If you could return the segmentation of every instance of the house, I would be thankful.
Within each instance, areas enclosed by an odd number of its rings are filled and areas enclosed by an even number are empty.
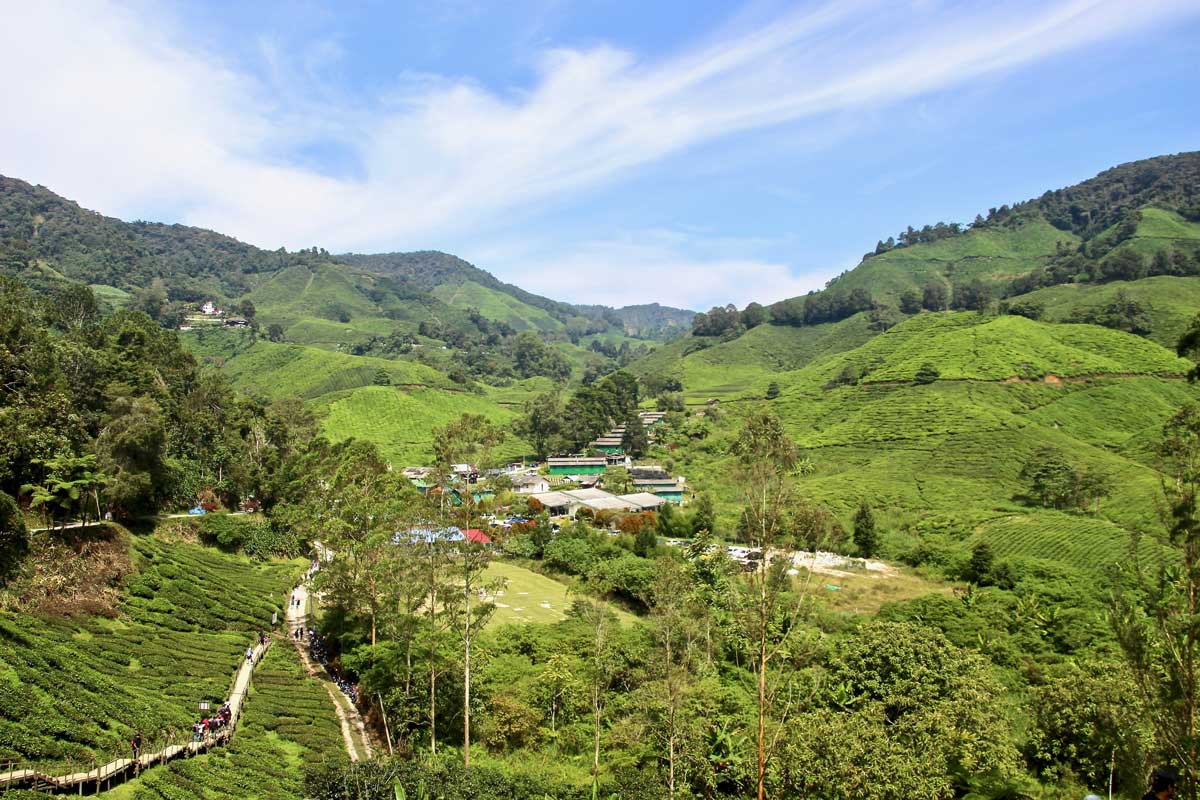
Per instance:
[[[209,300],[210,301],[205,301],[201,308],[202,313],[209,316],[215,315],[220,313],[220,309],[216,307],[213,301]]]
[[[521,494],[529,494],[544,493],[550,491],[550,486],[548,480],[543,476],[536,474],[517,474],[510,477],[514,491]]]
[[[591,457],[577,456],[548,458],[549,475],[600,475],[608,465],[607,459],[603,456]]]
[[[678,505],[682,505],[684,479],[670,476],[662,467],[648,465],[633,467],[629,470],[635,492],[654,494]]]
[[[572,506],[573,499],[563,492],[551,491],[552,492],[536,493],[531,495],[532,499],[538,501],[546,510],[552,516],[560,516],[568,514]]]
[[[623,435],[616,435],[608,434],[599,437],[591,442],[589,446],[593,449],[607,454],[620,455],[624,454]]]
[[[224,325],[227,327],[248,327],[249,323],[247,319],[239,317],[229,317],[224,320]]]
[[[640,411],[638,416],[644,427],[648,428],[660,424],[663,420],[665,416],[665,412],[657,411]]]
[[[478,544],[489,544],[493,541],[480,529],[469,528],[462,531],[467,541]]]
[[[472,484],[476,483],[479,478],[479,472],[475,465],[469,464],[453,464],[451,467],[454,477],[465,481]]]
[[[627,512],[633,513],[656,509],[666,503],[668,499],[645,493],[640,493],[618,496],[602,490],[593,488],[551,492],[533,495],[554,516],[566,515],[574,517],[580,509],[586,508],[596,515],[604,511]]]
[[[637,506],[640,511],[655,511],[668,502],[667,498],[650,493],[643,492],[639,493],[620,495],[620,500],[629,504]]]

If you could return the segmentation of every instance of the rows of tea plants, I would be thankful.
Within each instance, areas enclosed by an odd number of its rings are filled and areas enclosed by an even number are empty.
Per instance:
[[[273,614],[283,615],[282,599],[294,584],[304,565],[302,560],[287,562],[261,562],[184,542],[166,543],[150,536],[134,539],[134,553],[138,574],[130,579],[124,613],[134,620],[174,630],[218,631],[223,630],[258,631],[269,625]]]
[[[342,760],[346,754],[331,700],[321,683],[305,674],[293,647],[282,641],[272,648],[256,670],[244,717],[230,746],[201,756],[149,770],[121,795],[136,800],[174,800],[178,798],[216,798],[235,797],[250,800],[297,800],[303,796],[303,769],[327,760]]]
[[[1128,531],[1105,520],[1092,517],[1049,511],[1035,513],[1006,515],[990,522],[977,529],[977,540],[989,542],[997,556],[1008,558],[1032,558],[1068,565],[1084,573],[1099,576],[1108,575],[1115,566],[1129,561],[1133,542]],[[1138,539],[1139,555],[1152,563],[1161,558],[1162,547],[1154,538],[1143,536]]]
[[[433,429],[447,424],[465,413],[482,414],[494,422],[505,425],[515,417],[515,413],[479,396],[430,389],[407,392],[391,387],[364,387],[340,397],[329,406],[324,423],[325,434],[334,441],[353,437],[374,442],[384,456],[396,464],[420,464],[432,457]],[[495,454],[500,457],[516,456],[529,451],[529,447],[510,434],[504,443],[496,449]]]
[[[131,541],[136,572],[127,579],[120,615],[116,619],[41,617],[18,613],[0,616],[0,760],[26,761],[54,773],[127,754],[129,737],[140,731],[147,741],[159,740],[169,729],[184,733],[195,719],[199,701],[218,702],[226,697],[244,651],[258,631],[269,628],[273,612],[282,615],[284,598],[304,569],[305,561],[262,563],[181,541],[168,543],[152,536],[139,536]]]

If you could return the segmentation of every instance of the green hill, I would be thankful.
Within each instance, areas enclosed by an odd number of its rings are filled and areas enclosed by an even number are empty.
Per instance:
[[[840,291],[867,290],[876,302],[895,306],[906,289],[920,291],[929,281],[940,281],[948,285],[977,278],[999,289],[1016,277],[1048,263],[1060,246],[1070,247],[1080,242],[1073,233],[1055,228],[1043,219],[1035,218],[1010,227],[983,227],[935,242],[894,249],[864,260],[858,267],[836,279],[830,287]]]
[[[1039,303],[1044,307],[1044,318],[1053,321],[1066,321],[1084,313],[1094,312],[1111,304],[1120,292],[1145,307],[1150,323],[1150,330],[1146,337],[1172,350],[1180,336],[1200,310],[1200,277],[1155,276],[1134,281],[1115,281],[1103,284],[1073,283],[1044,288],[1022,295],[1021,299]]]
[[[503,322],[518,330],[561,331],[565,325],[544,309],[530,305],[508,294],[472,281],[464,281],[460,283],[441,283],[432,290],[433,295],[448,305],[460,309],[475,309],[488,319]]]
[[[819,357],[854,347],[875,335],[866,316],[861,314],[841,322],[801,327],[761,325],[730,341],[716,341],[703,337],[687,337],[668,343],[632,365],[629,371],[638,376],[659,375],[677,378],[681,382],[687,402],[702,402],[710,398],[722,399],[742,393],[752,385],[769,379],[777,373],[796,369]]]
[[[547,317],[563,324],[574,318],[596,321],[637,338],[659,340],[672,337],[689,325],[694,312],[659,305],[655,303],[631,306],[617,309],[596,305],[574,305],[546,298],[501,281],[491,274],[456,256],[436,251],[420,251],[407,253],[361,254],[345,254],[338,257],[338,261],[380,274],[401,278],[418,288],[433,293],[447,302],[462,308],[474,307],[490,319],[503,320],[521,329],[558,330],[547,322]],[[497,316],[488,313],[484,307],[491,309]]]
[[[1156,503],[1161,480],[1145,447],[1182,403],[1200,397],[1195,387],[1180,379],[1190,364],[1153,342],[1132,335],[1088,325],[1061,325],[966,313],[921,314],[853,348],[823,356],[798,369],[757,377],[750,385],[723,398],[724,419],[716,423],[710,437],[672,453],[674,465],[696,488],[715,492],[728,530],[733,527],[736,487],[730,483],[724,453],[743,413],[760,405],[768,380],[781,386],[779,397],[766,403],[815,464],[815,474],[801,482],[801,493],[836,510],[846,523],[860,500],[872,503],[915,532],[918,520],[943,516],[964,549],[986,520],[999,516],[1029,519],[1021,530],[1049,530],[1070,515],[1029,506],[1020,497],[1024,488],[1018,476],[1024,463],[1043,446],[1053,445],[1075,464],[1094,468],[1114,477],[1114,491],[1094,520],[1077,529],[1105,531],[1109,540],[1132,531],[1155,535],[1161,528]],[[916,375],[927,362],[941,373],[940,379],[918,384]],[[1080,547],[1070,559],[1076,568],[1088,569]],[[711,351],[751,339],[751,333]]]
[[[420,321],[437,320],[451,327],[461,329],[473,327],[464,314],[423,292],[401,284],[394,280],[331,264],[311,266],[297,265],[277,272],[246,297],[255,304],[261,324],[277,323],[283,325],[287,340],[306,344],[335,345],[351,344],[400,330],[415,334]]]
[[[393,385],[411,387],[450,387],[452,383],[439,371],[416,362],[357,356],[297,345],[273,343],[259,339],[252,343],[246,338],[225,332],[214,333],[184,333],[184,341],[192,351],[223,371],[239,390],[270,400],[291,396],[312,400],[327,394],[373,385],[382,371]]]
[[[444,426],[465,413],[481,414],[501,426],[506,426],[516,417],[514,413],[485,398],[470,394],[431,389],[407,391],[395,387],[370,386],[346,392],[323,397],[318,407],[324,413],[323,430],[329,438],[336,441],[353,437],[370,441],[376,444],[382,454],[396,466],[427,463],[432,457],[432,432],[434,428]],[[511,435],[495,451],[496,456],[502,458],[527,454],[531,448]]]
[[[924,364],[934,364],[941,379],[995,381],[1013,378],[1038,379],[1052,375],[1062,377],[1123,374],[1181,376],[1188,370],[1189,363],[1149,340],[1092,325],[1060,325],[1036,322],[1017,316],[989,316],[971,312],[922,313],[865,342],[861,347],[807,366],[805,380],[829,382],[838,377],[846,367],[853,367],[862,383],[912,381]]]

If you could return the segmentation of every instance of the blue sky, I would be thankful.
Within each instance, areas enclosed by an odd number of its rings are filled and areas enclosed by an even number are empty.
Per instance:
[[[0,172],[39,183],[110,215],[203,225],[269,248],[319,245],[334,251],[446,249],[525,288],[563,300],[617,304],[655,301],[699,309],[718,303],[770,302],[818,287],[903,226],[956,220],[1078,181],[1125,160],[1200,148],[1200,6],[1192,0],[1048,0],[999,3],[846,0],[830,3],[448,1],[415,3],[96,2],[12,3],[0,34],[0,64],[7,75],[35,77],[0,84],[5,109],[23,109],[0,126]]]

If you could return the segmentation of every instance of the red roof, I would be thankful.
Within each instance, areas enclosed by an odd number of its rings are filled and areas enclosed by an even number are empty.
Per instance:
[[[480,529],[465,529],[462,532],[469,541],[475,543],[491,543],[492,540]]]

